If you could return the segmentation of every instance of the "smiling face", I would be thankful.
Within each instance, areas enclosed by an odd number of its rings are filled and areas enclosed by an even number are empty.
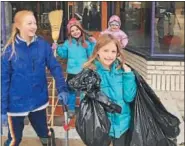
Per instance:
[[[116,44],[112,41],[102,47],[100,49],[97,54],[98,54],[99,58],[100,61],[105,68],[110,69],[111,64],[116,60],[117,54],[118,53]]]
[[[19,26],[18,27],[18,28],[20,32],[20,36],[24,39],[28,41],[32,39],[32,38],[35,34],[37,30],[37,28],[36,21],[34,16],[30,14],[31,15],[26,15],[23,19],[22,17],[22,21],[21,21]]]
[[[113,31],[118,31],[120,28],[120,26],[116,24],[112,24],[110,25],[111,31],[115,32]]]
[[[72,26],[70,30],[71,34],[71,36],[75,38],[79,38],[80,37],[82,33],[80,29],[76,26]]]

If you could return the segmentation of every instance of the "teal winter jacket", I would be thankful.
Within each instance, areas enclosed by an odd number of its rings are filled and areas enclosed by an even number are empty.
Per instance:
[[[96,60],[94,63],[96,67],[96,71],[99,75],[101,79],[101,91],[105,93],[112,101],[116,103],[122,107],[122,111],[121,114],[116,113],[112,114],[113,113],[107,113],[109,119],[111,123],[111,126],[109,135],[113,137],[118,138],[129,129],[130,125],[131,117],[131,113],[129,103],[133,101],[136,94],[137,87],[135,79],[135,76],[133,72],[124,72],[123,68],[117,69],[117,68],[119,61],[117,60],[114,62],[110,70],[105,69],[100,62]]]
[[[91,55],[94,49],[95,43],[91,42],[87,40],[86,41],[88,47],[86,48],[83,47],[81,43],[77,44],[79,43],[74,39],[73,38],[70,44],[68,40],[65,41],[63,45],[59,46],[57,49],[57,53],[61,58],[66,59],[67,59],[67,73],[74,74],[78,74],[83,69],[83,65],[88,59]]]

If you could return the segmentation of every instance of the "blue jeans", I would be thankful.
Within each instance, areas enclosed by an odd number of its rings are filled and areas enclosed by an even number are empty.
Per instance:
[[[8,116],[9,120],[8,125],[8,138],[5,143],[4,145],[7,146],[13,145],[14,146],[19,146],[20,143],[22,139],[24,126],[24,122],[25,116]],[[29,113],[28,117],[32,126],[37,134],[39,138],[48,138],[49,136],[48,137],[49,130],[47,124],[46,113],[46,109],[45,109],[38,111]]]

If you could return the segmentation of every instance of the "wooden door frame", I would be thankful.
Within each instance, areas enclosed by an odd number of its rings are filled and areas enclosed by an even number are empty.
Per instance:
[[[101,25],[102,31],[106,29],[107,27],[107,2],[101,2],[101,12],[102,20]]]
[[[100,32],[105,30],[106,28],[107,30],[107,2],[101,2],[101,31],[96,31],[91,31],[91,32],[94,38],[95,36],[96,40],[99,36],[100,34]]]

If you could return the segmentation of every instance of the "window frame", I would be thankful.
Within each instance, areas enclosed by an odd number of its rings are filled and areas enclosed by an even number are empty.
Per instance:
[[[155,53],[155,24],[156,26],[155,21],[155,3],[157,2],[153,1],[150,3],[152,3],[151,16],[151,29],[150,27],[151,31],[151,36],[150,43],[149,54],[147,53],[145,54],[141,52],[142,51],[136,49],[136,50],[133,48],[126,48],[124,49],[132,53],[142,57],[146,59],[147,60],[151,60],[162,61],[166,60],[167,61],[184,61],[184,54],[174,54],[176,53],[171,54],[159,53]]]
[[[184,54],[174,54],[176,53],[171,54],[159,53],[155,53],[155,47],[154,49],[155,45],[155,3],[157,2],[153,1],[152,4],[152,11],[151,16],[152,14],[151,19],[151,44],[150,51],[151,51],[150,53],[151,57],[181,57],[178,59],[183,58],[184,58]]]

